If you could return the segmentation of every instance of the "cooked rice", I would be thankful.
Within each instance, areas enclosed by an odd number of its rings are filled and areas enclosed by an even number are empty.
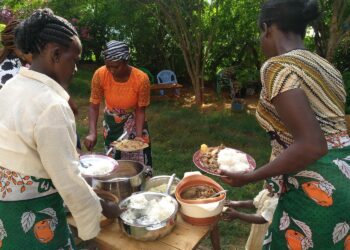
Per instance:
[[[146,199],[145,195],[141,194],[131,196],[129,204],[127,206],[127,210],[121,214],[121,218],[125,221],[131,224],[135,224],[144,225],[144,226],[157,224],[164,220],[168,218],[174,213],[175,209],[175,205],[170,197],[154,198],[150,200]]]
[[[225,170],[233,172],[240,172],[249,169],[249,163],[246,154],[242,153],[230,148],[226,148],[219,151],[218,158],[219,168],[223,170]]]

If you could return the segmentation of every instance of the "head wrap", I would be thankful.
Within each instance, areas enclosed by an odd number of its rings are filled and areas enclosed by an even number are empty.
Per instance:
[[[127,45],[124,42],[112,40],[106,44],[106,50],[103,51],[103,55],[105,60],[116,61],[124,60],[128,60],[130,57],[129,49]]]

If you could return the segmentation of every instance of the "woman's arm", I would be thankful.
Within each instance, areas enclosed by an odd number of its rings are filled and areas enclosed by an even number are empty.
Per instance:
[[[137,107],[135,111],[136,129],[136,137],[142,137],[142,133],[145,121],[145,111],[146,107]]]
[[[221,171],[221,175],[226,176],[222,178],[224,181],[233,186],[242,186],[248,183],[258,181],[270,177],[296,172],[306,168],[310,164],[319,159],[327,153],[327,144],[319,124],[304,92],[302,89],[294,89],[282,93],[276,96],[272,101],[282,121],[292,135],[294,140],[293,144],[291,145],[273,161],[250,173],[232,173],[225,171]]]
[[[246,222],[256,224],[264,224],[268,222],[260,215],[256,214],[249,214],[237,211],[237,210],[230,208],[223,212],[222,219],[225,221],[230,221],[235,219],[239,219]]]
[[[233,208],[255,208],[254,203],[253,205],[253,200],[237,201],[230,200],[226,200],[224,204],[224,206],[227,206]]]
[[[86,146],[87,150],[91,151],[96,144],[97,140],[97,120],[98,122],[100,104],[96,104],[90,103],[89,108],[89,112],[88,116],[89,120],[89,133],[86,137],[84,141],[84,145]]]
[[[76,151],[76,134],[74,117],[68,105],[63,106],[59,104],[55,104],[46,108],[37,120],[34,130],[34,137],[37,147],[37,151],[40,157],[43,167],[52,181],[55,187],[73,215],[78,227],[79,237],[85,240],[93,238],[97,235],[100,229],[100,216],[102,210],[99,199],[83,178],[79,170],[79,158]]]

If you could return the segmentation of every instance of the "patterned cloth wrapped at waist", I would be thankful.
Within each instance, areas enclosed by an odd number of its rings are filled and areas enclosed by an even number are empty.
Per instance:
[[[345,147],[350,146],[350,138],[347,131],[343,131],[335,134],[331,134],[325,135],[325,140],[326,138],[328,150],[337,148],[341,148]],[[276,138],[271,137],[271,143],[272,149],[271,160],[275,159],[275,158],[287,148],[291,145],[286,143],[282,146],[281,143],[275,139]]]
[[[0,167],[0,201],[13,201],[28,200],[32,199],[46,196],[57,192],[51,180],[52,179],[37,178],[33,176],[24,175],[17,172],[12,171],[2,167]]]
[[[343,131],[343,132],[335,134],[327,135],[325,136],[327,143],[328,149],[341,148],[345,147],[350,146],[350,138],[347,131]]]

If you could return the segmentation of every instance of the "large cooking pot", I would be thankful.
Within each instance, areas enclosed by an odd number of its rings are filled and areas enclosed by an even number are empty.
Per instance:
[[[92,186],[96,189],[108,191],[117,196],[121,200],[130,196],[132,193],[141,191],[145,183],[146,177],[152,176],[152,171],[143,164],[139,162],[130,160],[116,160],[117,163],[113,171],[106,176],[100,177],[93,177],[92,182]]]
[[[122,231],[130,237],[138,240],[145,241],[152,241],[163,237],[169,234],[174,228],[176,223],[176,219],[178,208],[178,204],[176,200],[171,196],[167,194],[152,192],[140,192],[125,199],[119,203],[119,207],[124,210],[132,198],[138,195],[144,195],[147,200],[157,199],[161,199],[163,197],[169,197],[174,205],[175,209],[173,213],[166,219],[157,224],[147,225],[142,225],[135,223],[130,223],[122,219],[122,215],[119,219],[119,223]]]

